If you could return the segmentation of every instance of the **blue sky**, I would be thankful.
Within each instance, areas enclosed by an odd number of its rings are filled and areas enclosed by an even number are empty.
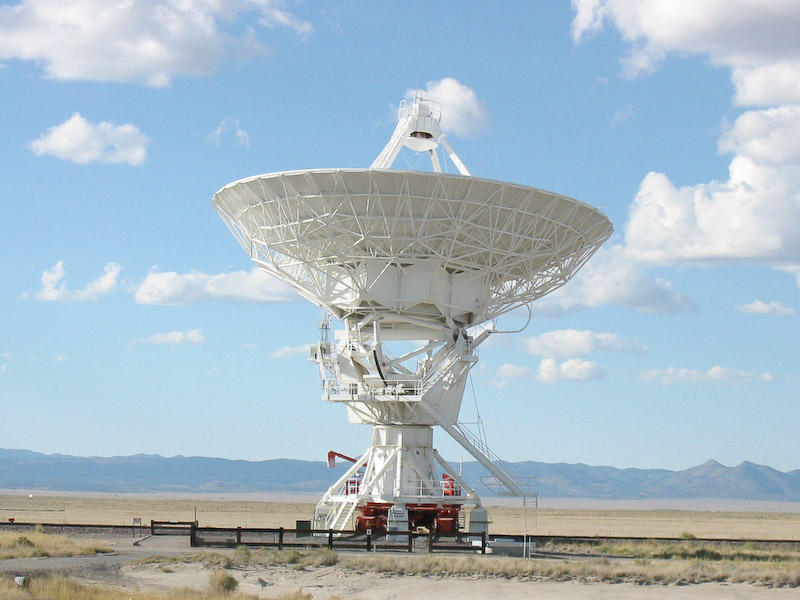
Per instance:
[[[534,304],[532,323],[521,333],[495,336],[483,346],[461,414],[466,422],[482,416],[490,446],[505,459],[683,469],[713,458],[732,466],[746,459],[785,471],[800,468],[797,355],[800,266],[800,12],[797,2],[638,0],[488,3],[370,2],[24,0],[0,3],[0,167],[4,183],[0,232],[0,447],[79,455],[182,454],[257,460],[283,457],[322,460],[329,448],[356,455],[369,444],[369,427],[348,425],[344,408],[322,402],[317,372],[304,347],[318,339],[319,309],[255,270],[210,204],[215,191],[232,181],[261,173],[309,168],[368,167],[392,134],[397,103],[418,89],[444,105],[443,129],[473,174],[553,190],[601,208],[615,224],[615,234],[571,283]],[[435,444],[451,461],[467,456],[440,431]],[[406,150],[394,167],[425,168],[423,159]],[[503,316],[502,329],[522,327],[525,315]]]

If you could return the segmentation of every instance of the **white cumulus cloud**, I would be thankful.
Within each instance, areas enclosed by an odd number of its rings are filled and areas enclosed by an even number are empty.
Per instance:
[[[629,49],[623,60],[628,76],[654,69],[669,54],[707,56],[713,65],[729,69],[738,105],[756,107],[741,114],[719,139],[719,151],[731,155],[727,179],[677,187],[665,173],[653,172],[645,177],[634,200],[625,229],[625,251],[632,260],[654,264],[735,262],[753,262],[796,273],[800,263],[800,40],[800,3],[786,0],[706,0],[572,0],[575,14],[572,26],[573,38],[579,41],[611,24],[620,32]]]
[[[153,344],[169,345],[172,346],[193,344],[192,345],[202,344],[206,341],[200,328],[187,331],[174,331],[166,333],[160,333],[144,338],[143,342]]]
[[[509,363],[505,363],[498,368],[496,374],[503,379],[518,379],[527,377],[531,375],[531,369],[527,367],[515,365]]]
[[[285,27],[304,37],[313,32],[313,25],[284,9],[282,0],[21,0],[18,4],[0,7],[0,60],[18,59],[39,63],[48,76],[60,80],[87,80],[143,83],[150,86],[166,86],[175,76],[201,76],[213,73],[222,61],[237,54],[263,52],[253,26],[245,26],[242,35],[231,31],[240,18],[269,28]]]
[[[135,289],[134,298],[137,303],[144,304],[179,305],[207,301],[251,302],[265,303],[294,301],[298,298],[297,294],[288,286],[260,270],[256,268],[248,272],[244,271],[213,275],[195,271],[183,274],[172,272],[151,271],[140,285]]]
[[[111,163],[127,163],[133,166],[140,166],[147,157],[148,138],[132,124],[116,125],[106,122],[92,123],[76,112],[64,123],[52,127],[29,145],[30,149],[38,156],[51,155],[61,159],[81,164],[94,162]]]
[[[713,64],[730,68],[739,103],[767,105],[800,101],[800,41],[796,33],[800,28],[800,4],[791,0],[706,0],[699,2],[692,0],[572,0],[575,15],[572,25],[573,38],[578,41],[590,34],[601,31],[607,23],[612,23],[629,44],[628,53],[622,60],[625,73],[632,77],[655,68],[670,53],[707,55]]]
[[[733,308],[741,312],[752,314],[760,314],[778,316],[783,316],[795,314],[794,308],[785,305],[776,301],[766,303],[760,300],[756,300],[751,303],[743,305],[737,305]]]
[[[269,28],[284,27],[292,30],[297,34],[303,37],[307,36],[314,32],[314,28],[312,24],[281,8],[280,7],[280,2],[273,0],[261,0],[253,3],[259,5],[261,12],[261,16],[258,21],[261,25]]]
[[[583,355],[600,351],[623,352],[641,352],[646,349],[622,338],[616,333],[599,333],[587,330],[581,331],[572,329],[547,332],[538,336],[528,338],[523,340],[524,346],[529,353],[548,357],[571,356]]]
[[[773,382],[773,377],[770,373],[755,374],[748,372],[729,369],[719,366],[715,366],[707,371],[671,367],[663,370],[649,370],[640,374],[640,378],[644,381],[669,385],[689,383],[714,383],[720,385],[730,385],[755,382]]]
[[[284,358],[300,356],[307,357],[310,355],[310,347],[309,343],[304,345],[291,347],[287,346],[282,347],[270,354],[271,358]]]
[[[726,130],[719,142],[720,151],[747,156],[756,164],[766,166],[796,165],[800,158],[800,105],[788,105],[769,109],[747,111],[738,117],[734,125]]]
[[[650,276],[643,265],[639,263],[620,245],[613,244],[601,248],[585,265],[569,283],[533,303],[532,310],[534,314],[546,316],[558,315],[582,309],[611,305],[626,307],[643,313],[670,314],[692,312],[698,308],[695,302],[683,294],[673,290],[671,282]]]
[[[427,82],[425,89],[421,90],[424,98],[434,100],[442,105],[441,127],[443,131],[450,132],[465,137],[477,135],[488,127],[488,112],[484,103],[479,100],[474,90],[453,78],[444,78],[440,80]],[[414,96],[417,90],[406,90],[406,102],[413,102]]]
[[[240,146],[249,147],[249,136],[247,132],[242,129],[239,119],[231,117],[225,117],[217,126],[214,131],[210,134],[208,139],[218,146],[222,145],[223,138],[232,137],[235,144]]]
[[[505,363],[496,370],[495,375],[498,379],[489,383],[499,388],[505,387],[509,381],[520,379],[526,379],[533,376],[533,372],[529,367],[511,364],[509,363]]]
[[[93,302],[99,300],[101,296],[109,294],[116,290],[118,283],[118,278],[121,271],[121,266],[115,263],[108,263],[104,268],[104,273],[91,281],[83,288],[76,290],[68,290],[65,275],[64,261],[60,260],[50,269],[43,271],[41,279],[41,288],[32,294],[27,292],[22,295],[24,299],[32,296],[35,300],[44,301],[81,302]]]
[[[776,109],[745,112],[719,142],[722,149],[736,152],[729,166],[728,181],[676,187],[665,174],[652,172],[645,177],[631,207],[629,219],[625,227],[625,247],[636,259],[654,263],[724,261],[770,262],[778,267],[800,261],[800,151],[800,107],[781,107]]]
[[[542,383],[549,384],[561,381],[577,381],[582,382],[600,379],[605,376],[605,371],[593,362],[580,359],[571,359],[560,363],[551,358],[545,358],[540,363],[537,375],[537,380]]]

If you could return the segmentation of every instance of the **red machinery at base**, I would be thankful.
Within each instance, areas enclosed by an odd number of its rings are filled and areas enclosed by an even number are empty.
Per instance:
[[[415,531],[421,528],[441,533],[457,533],[459,526],[459,514],[462,506],[456,504],[439,506],[433,503],[423,503],[417,504],[407,503],[406,507],[408,514],[408,526],[410,531]],[[386,532],[388,523],[388,515],[393,503],[368,502],[359,507],[360,514],[357,518],[356,531]]]
[[[421,528],[442,533],[457,533],[459,529],[459,515],[462,508],[462,504],[408,503],[404,506],[408,513],[408,526],[410,531],[415,531]],[[393,504],[384,502],[368,502],[358,507],[359,513],[356,523],[356,531],[386,532],[388,524],[388,515]],[[457,497],[461,495],[461,489],[453,477],[445,472],[442,476],[442,490],[445,497]],[[327,458],[329,468],[334,468],[336,457],[356,464],[356,459],[335,451],[329,451]],[[361,478],[357,477],[347,482],[346,493],[358,493],[358,484]]]

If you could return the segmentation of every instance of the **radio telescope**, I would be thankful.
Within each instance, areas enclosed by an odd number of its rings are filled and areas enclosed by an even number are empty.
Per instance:
[[[487,531],[489,519],[478,495],[433,446],[433,426],[440,426],[489,471],[496,492],[525,497],[524,486],[478,437],[459,422],[459,412],[468,374],[478,359],[477,349],[492,332],[477,328],[502,314],[524,306],[565,284],[613,232],[612,224],[599,210],[561,195],[531,187],[473,177],[440,129],[441,105],[418,94],[411,103],[401,102],[398,123],[390,140],[369,169],[323,169],[270,173],[240,180],[223,187],[212,199],[215,208],[254,263],[324,309],[320,342],[310,349],[321,375],[324,400],[345,405],[350,422],[372,425],[372,445],[325,494],[315,509],[314,529],[339,530],[360,529],[404,531],[422,526],[443,532],[457,532],[462,508],[471,507],[470,532]],[[392,165],[402,147],[430,154],[433,171],[391,170]],[[460,174],[444,174],[437,150],[441,145]],[[333,317],[343,322],[343,329],[332,328]]]

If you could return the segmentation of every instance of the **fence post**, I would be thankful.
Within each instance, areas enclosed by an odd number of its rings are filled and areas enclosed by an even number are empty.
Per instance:
[[[281,550],[283,549],[284,535],[284,528],[280,526],[279,530],[278,549]]]
[[[328,532],[328,549],[333,549],[333,529],[329,529]]]
[[[408,533],[408,551],[409,553],[413,553],[413,532],[409,530],[407,533]]]
[[[241,534],[242,530],[241,526],[238,526],[237,528],[236,537],[236,541],[237,545],[241,545]]]
[[[482,531],[481,534],[481,554],[486,554],[486,542],[487,544],[486,535],[486,531]]]
[[[428,541],[428,552],[431,553],[433,552],[433,547],[434,535],[432,529],[430,532],[429,530]]]
[[[150,533],[151,535],[155,535],[155,533],[154,528],[155,530],[154,524],[154,520],[151,519],[150,524]]]
[[[197,523],[192,523],[190,527],[190,547],[196,547],[197,543],[197,538],[196,540],[197,532]]]

